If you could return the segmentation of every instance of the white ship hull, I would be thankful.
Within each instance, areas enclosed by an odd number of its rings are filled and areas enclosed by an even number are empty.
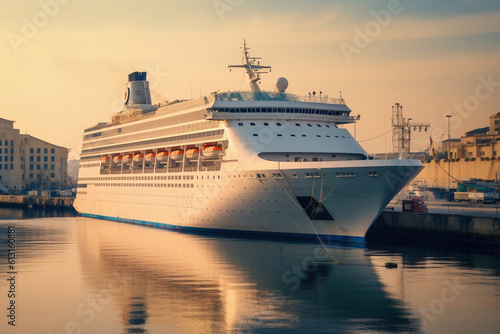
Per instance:
[[[356,242],[363,242],[366,231],[393,197],[398,192],[421,170],[421,163],[413,160],[365,160],[367,161],[323,162],[299,163],[280,163],[279,169],[207,173],[185,173],[179,176],[180,180],[161,180],[162,175],[150,175],[151,180],[120,180],[114,176],[101,185],[87,186],[85,199],[79,197],[74,206],[82,215],[164,228],[191,231],[261,235],[304,238],[318,238]],[[313,197],[327,209],[332,219],[311,219],[299,202],[296,197]],[[346,170],[352,173],[339,177]],[[273,175],[281,174],[283,178],[277,178]]]

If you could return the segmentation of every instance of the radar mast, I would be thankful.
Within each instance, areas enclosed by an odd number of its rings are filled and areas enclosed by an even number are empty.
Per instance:
[[[260,65],[260,61],[255,62],[262,57],[250,57],[249,52],[250,48],[248,47],[245,38],[243,46],[241,49],[243,49],[242,65],[228,65],[229,68],[237,67],[245,69],[249,78],[251,91],[261,91],[260,86],[259,88],[258,82],[261,79],[260,74],[264,73],[268,73],[267,69],[271,70],[271,66]]]

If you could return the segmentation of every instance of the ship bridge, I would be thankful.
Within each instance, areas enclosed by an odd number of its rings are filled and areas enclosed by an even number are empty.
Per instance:
[[[316,120],[321,121],[333,122],[337,124],[355,123],[355,118],[350,115],[351,110],[346,106],[345,101],[341,98],[332,99],[325,96],[299,96],[292,94],[281,92],[257,91],[237,91],[235,92],[225,92],[215,94],[215,100],[210,108],[207,108],[207,113],[206,118],[212,120],[241,119],[257,119],[261,118],[272,119],[281,119],[286,118]]]

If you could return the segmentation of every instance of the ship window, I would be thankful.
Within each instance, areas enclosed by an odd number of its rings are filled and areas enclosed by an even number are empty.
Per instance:
[[[302,137],[306,137],[306,135],[304,134],[302,134]]]
[[[282,124],[280,123],[276,123],[277,126],[282,126]]]
[[[321,135],[316,135],[316,137],[321,137]]]
[[[295,134],[291,134],[292,137],[295,137]]]
[[[295,123],[295,125],[299,127],[300,125],[301,127],[300,123]]]
[[[243,126],[244,124],[240,122],[239,124],[238,122],[238,126]]]
[[[339,138],[339,136],[335,136],[335,138]]]
[[[345,138],[345,136],[342,136],[342,138]]]
[[[317,124],[318,127],[323,127],[319,124]]]
[[[269,126],[269,123],[264,123],[263,122],[264,126]]]
[[[250,123],[251,126],[255,126],[255,123],[251,122],[253,123]]]
[[[312,125],[310,124],[306,124],[309,126],[307,127],[312,127]]]
[[[330,126],[328,124],[324,125],[328,128],[330,128]]]
[[[281,134],[277,134],[277,136],[281,137],[283,135]]]
[[[253,136],[257,136],[259,135],[254,133]]]

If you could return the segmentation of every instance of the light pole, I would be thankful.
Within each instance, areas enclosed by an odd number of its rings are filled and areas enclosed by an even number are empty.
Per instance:
[[[448,189],[450,195],[450,181],[451,183],[450,176],[450,162],[451,158],[450,141],[450,121],[451,115],[446,115],[446,117],[448,120],[448,157],[447,155],[448,161]]]
[[[405,158],[411,158],[411,127],[410,122],[412,119],[413,118],[408,118],[407,121],[407,125],[408,143],[407,141],[408,149],[408,156]]]

